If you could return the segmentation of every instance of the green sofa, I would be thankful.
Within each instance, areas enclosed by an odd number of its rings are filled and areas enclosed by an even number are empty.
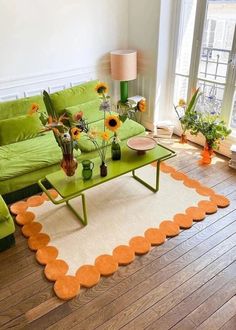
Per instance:
[[[13,233],[14,233],[15,229],[14,222],[11,216],[7,206],[1,195],[0,196],[0,252],[10,247],[15,241]]]
[[[38,180],[48,174],[59,169],[59,163],[62,157],[62,153],[56,142],[52,132],[38,134],[41,123],[37,115],[33,120],[27,114],[33,102],[39,104],[40,112],[46,112],[43,96],[35,96],[27,98],[0,103],[0,195],[2,195],[7,204],[33,194],[39,191],[37,183]],[[91,81],[77,86],[54,93],[50,95],[51,102],[54,109],[59,115],[65,113],[69,116],[78,111],[83,111],[85,117],[91,126],[95,125],[98,129],[103,127],[103,112],[99,110],[100,99],[94,88],[99,81]],[[82,133],[79,142],[79,149],[75,155],[79,161],[86,159],[92,159],[98,156],[97,152],[92,142],[87,139]],[[121,140],[125,140],[133,136],[141,134],[145,131],[144,127],[133,120],[127,119],[119,130],[119,136]],[[0,221],[0,236],[2,231],[2,225]]]

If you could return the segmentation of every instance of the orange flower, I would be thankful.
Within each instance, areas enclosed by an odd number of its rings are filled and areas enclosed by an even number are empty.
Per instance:
[[[71,135],[73,140],[78,140],[80,137],[80,131],[77,127],[73,127],[72,129],[71,127]]]
[[[39,105],[36,103],[32,103],[31,107],[28,113],[30,115],[34,114],[35,113],[39,110]]]
[[[101,137],[104,141],[108,141],[109,139],[109,133],[105,131],[101,133]]]
[[[138,102],[137,107],[140,112],[145,112],[146,110],[146,99],[142,98],[144,99],[142,99]]]
[[[81,120],[83,116],[83,112],[81,111],[79,112],[75,114],[74,113],[73,119],[77,121]]]
[[[102,82],[101,82],[97,84],[95,88],[95,89],[98,94],[104,94],[108,93],[108,85],[106,83]]]

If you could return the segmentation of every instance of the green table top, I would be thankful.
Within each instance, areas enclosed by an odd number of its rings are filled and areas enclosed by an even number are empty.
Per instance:
[[[71,179],[66,177],[65,173],[61,170],[50,174],[46,176],[47,181],[52,185],[63,198],[66,198],[72,196],[76,193],[79,193],[100,184],[144,166],[149,164],[155,161],[159,161],[173,156],[174,152],[169,149],[165,148],[164,146],[158,145],[153,149],[148,151],[143,155],[138,155],[136,151],[132,150],[125,145],[122,149],[121,160],[116,161],[112,161],[109,155],[106,160],[107,168],[108,173],[106,177],[100,177],[100,167],[101,161],[99,157],[91,160],[94,162],[93,177],[85,182],[82,177],[82,165],[78,164],[75,177]],[[89,160],[89,154],[88,157]]]

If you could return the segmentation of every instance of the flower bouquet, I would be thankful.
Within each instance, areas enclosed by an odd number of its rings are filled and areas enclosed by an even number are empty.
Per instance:
[[[137,101],[134,96],[133,100],[132,98],[129,99],[124,103],[120,101],[118,102],[117,107],[117,111],[119,115],[120,120],[124,123],[127,118],[134,119],[136,122],[137,120],[137,113],[140,112],[140,113],[145,112],[147,107],[146,103],[146,99],[143,97],[139,97],[139,99]]]

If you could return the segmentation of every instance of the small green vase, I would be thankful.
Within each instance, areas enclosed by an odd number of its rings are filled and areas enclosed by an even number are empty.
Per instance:
[[[111,145],[111,150],[112,160],[120,160],[121,158],[121,149],[119,144],[116,140],[114,137]]]

